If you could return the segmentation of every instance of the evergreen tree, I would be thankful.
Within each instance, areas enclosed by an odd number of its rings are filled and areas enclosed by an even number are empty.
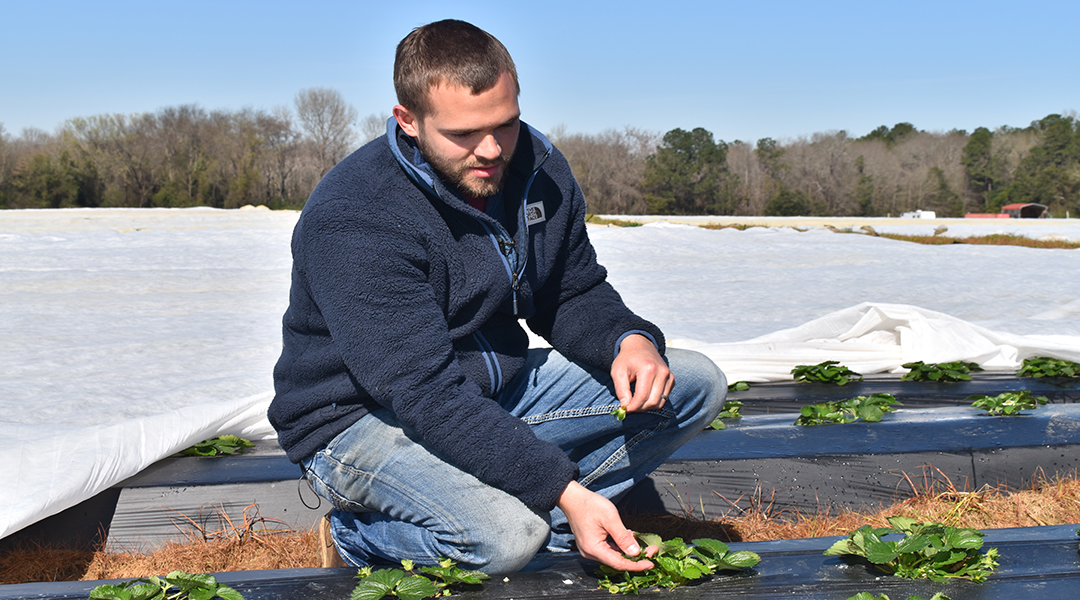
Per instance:
[[[855,164],[858,175],[858,179],[854,194],[854,198],[858,207],[858,216],[862,216],[867,217],[876,215],[874,204],[874,183],[873,176],[865,172],[865,158],[861,155],[857,157]]]
[[[764,211],[765,216],[805,216],[810,214],[811,210],[811,203],[809,197],[804,191],[787,188],[782,188],[775,196],[766,203]]]
[[[655,153],[647,157],[643,178],[643,184],[648,211],[653,214],[732,214],[735,205],[730,176],[727,166],[727,143],[714,141],[712,133],[700,127],[688,132],[677,128],[666,133]]]
[[[961,162],[964,168],[969,191],[979,199],[981,210],[989,210],[997,185],[1002,177],[1002,167],[994,157],[992,150],[993,133],[984,127],[979,127],[971,135],[963,150]]]
[[[1032,202],[1047,205],[1052,212],[1065,212],[1076,213],[1080,206],[1080,128],[1075,118],[1052,114],[1031,125],[1039,134],[1040,144],[1032,149],[1021,161],[1014,174],[1014,181],[1005,192],[996,200],[1000,203]]]

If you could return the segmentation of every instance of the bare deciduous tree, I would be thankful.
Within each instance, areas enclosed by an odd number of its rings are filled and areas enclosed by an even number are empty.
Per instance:
[[[365,144],[373,140],[382,135],[386,132],[387,122],[389,118],[389,114],[384,113],[380,114],[372,114],[366,117],[360,124],[360,143]]]
[[[621,131],[607,130],[598,134],[565,134],[565,127],[559,126],[554,129],[550,137],[566,157],[584,194],[590,212],[602,214],[644,214],[646,207],[641,185],[645,164],[645,157],[654,150],[659,138],[655,133],[628,127]]]
[[[316,87],[303,90],[296,95],[295,102],[297,114],[303,128],[309,137],[308,141],[312,145],[320,167],[320,177],[344,157],[353,146],[356,134],[354,127],[358,117],[356,109],[347,103],[339,92],[330,88]]]
[[[266,184],[266,200],[285,199],[291,196],[289,185],[290,178],[297,166],[297,158],[299,142],[299,136],[292,123],[292,115],[288,107],[277,107],[271,114],[261,113],[258,119],[260,131],[266,146],[260,161],[260,171]]]

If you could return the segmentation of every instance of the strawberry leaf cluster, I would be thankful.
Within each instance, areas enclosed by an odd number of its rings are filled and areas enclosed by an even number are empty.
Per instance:
[[[844,385],[851,381],[862,381],[862,375],[842,365],[837,361],[825,361],[816,365],[798,365],[790,371],[796,381],[831,383],[837,385]]]
[[[1017,377],[1025,377],[1040,378],[1044,377],[1057,378],[1080,377],[1080,364],[1072,361],[1042,357],[1024,359],[1021,368],[1017,373]]]
[[[228,455],[233,455],[242,453],[244,448],[254,447],[254,443],[246,439],[231,434],[217,437],[205,440],[181,451],[180,454],[191,456],[198,456],[202,457]]]
[[[181,571],[174,571],[163,577],[154,576],[136,579],[116,584],[99,585],[90,591],[89,600],[210,600],[217,598],[224,600],[244,600],[242,595],[232,588],[218,583],[211,574],[192,574]]]
[[[712,539],[694,539],[690,547],[679,537],[664,542],[659,535],[652,534],[637,534],[643,549],[634,559],[645,559],[645,546],[656,545],[660,550],[650,559],[656,566],[652,569],[641,572],[620,571],[604,565],[600,566],[600,587],[612,593],[639,593],[639,591],[657,587],[674,588],[723,570],[741,570],[750,568],[761,562],[758,554],[748,551],[731,552],[725,543]]]
[[[744,403],[737,400],[726,400],[716,418],[711,423],[709,427],[715,430],[722,430],[726,428],[723,419],[741,419],[742,417],[740,410]]]
[[[847,599],[848,600],[890,600],[889,596],[882,594],[875,596],[867,592],[861,592]],[[933,595],[929,600],[952,600],[947,596],[940,592]],[[927,600],[920,595],[911,595],[906,598],[906,600]]]
[[[933,523],[919,523],[907,517],[892,517],[887,519],[892,527],[876,528],[865,525],[851,533],[824,552],[825,556],[837,556],[861,559],[880,572],[906,578],[925,578],[939,583],[950,579],[963,579],[980,582],[997,566],[997,548],[990,548],[985,554],[978,554],[983,545],[983,533],[975,529],[959,528]],[[896,541],[883,539],[891,534],[903,534],[902,538]]]
[[[977,363],[971,362],[957,361],[942,363],[933,363],[927,364],[922,361],[901,364],[902,368],[906,368],[910,370],[900,378],[907,381],[928,381],[949,382],[966,381],[972,379],[971,372],[984,370]]]
[[[879,422],[885,414],[896,411],[893,405],[902,405],[891,394],[883,393],[877,393],[869,396],[859,396],[840,401],[829,401],[801,407],[799,416],[793,424],[800,426],[845,423],[850,423],[861,419],[867,422]]]
[[[359,582],[350,595],[350,600],[376,600],[389,596],[395,597],[401,600],[417,600],[438,596],[449,596],[454,586],[480,584],[490,577],[486,574],[479,571],[459,569],[451,559],[442,558],[437,566],[416,568],[413,560],[402,560],[402,569],[380,569],[374,570],[370,567],[360,568],[357,577]]]
[[[1047,403],[1048,399],[1043,396],[1033,396],[1026,390],[1007,392],[995,396],[979,395],[968,396],[967,400],[973,400],[971,407],[985,410],[992,416],[1014,416],[1026,409],[1034,409]]]

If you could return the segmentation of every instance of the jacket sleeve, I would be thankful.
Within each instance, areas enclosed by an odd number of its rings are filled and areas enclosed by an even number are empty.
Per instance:
[[[606,280],[606,271],[597,261],[596,253],[588,237],[585,221],[586,210],[584,198],[563,157],[556,151],[550,159],[553,181],[563,177],[569,180],[550,225],[558,227],[563,231],[561,247],[548,249],[556,259],[546,280],[536,294],[537,314],[528,320],[529,327],[550,342],[552,346],[566,356],[604,370],[610,369],[619,343],[628,333],[641,333],[652,339],[661,354],[665,353],[665,338],[658,327],[633,313],[625,304],[618,293]],[[549,230],[544,240],[554,239]]]
[[[345,364],[362,388],[450,463],[486,483],[520,498],[526,505],[550,511],[567,484],[578,476],[578,468],[556,445],[537,439],[528,425],[480,393],[480,389],[465,376],[455,357],[446,319],[427,280],[428,258],[416,220],[387,210],[374,215],[358,209],[344,208],[348,201],[330,201],[305,212],[294,256]]]

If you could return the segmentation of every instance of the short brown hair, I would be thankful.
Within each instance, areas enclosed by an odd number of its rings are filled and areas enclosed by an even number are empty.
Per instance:
[[[416,28],[397,45],[394,69],[394,84],[399,104],[420,117],[430,114],[429,91],[444,82],[467,88],[475,95],[494,87],[502,73],[509,73],[518,92],[520,88],[514,63],[505,47],[495,37],[467,22],[456,20],[443,20]]]

